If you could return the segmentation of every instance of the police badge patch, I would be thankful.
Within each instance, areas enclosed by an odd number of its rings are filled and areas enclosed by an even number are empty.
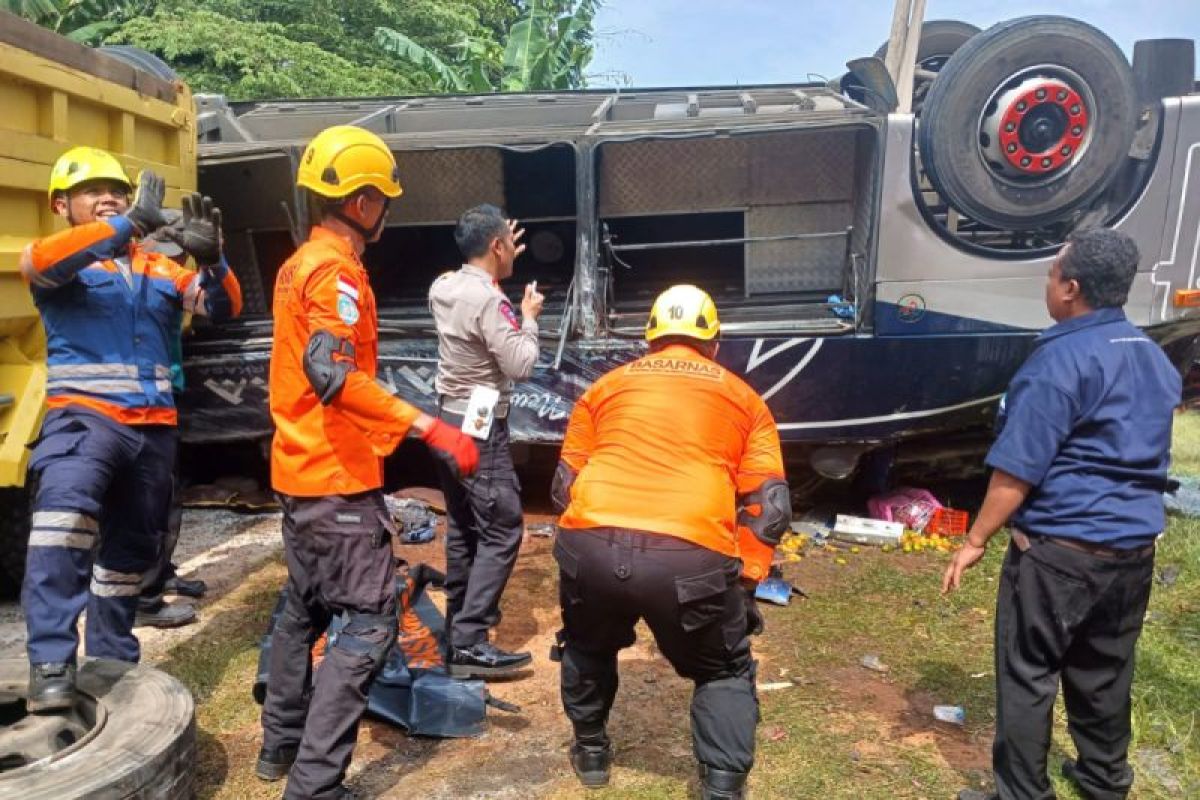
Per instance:
[[[520,330],[521,326],[520,322],[512,305],[506,300],[500,302],[500,310],[502,315],[512,326],[516,330]]]
[[[359,310],[354,300],[346,294],[339,294],[337,301],[337,312],[342,321],[349,325],[355,325],[359,319]]]

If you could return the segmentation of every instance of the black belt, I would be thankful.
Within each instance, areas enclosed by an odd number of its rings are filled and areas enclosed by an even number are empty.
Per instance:
[[[1140,547],[1123,549],[1076,539],[1029,534],[1014,528],[1012,534],[1013,540],[1021,551],[1027,550],[1031,541],[1051,544],[1102,558],[1125,559],[1142,557],[1152,554],[1156,547],[1156,541]]]

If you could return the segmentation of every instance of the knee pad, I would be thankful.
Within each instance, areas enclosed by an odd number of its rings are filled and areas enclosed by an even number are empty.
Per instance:
[[[329,646],[356,655],[366,657],[370,660],[375,670],[379,669],[383,664],[396,639],[398,622],[394,615],[379,615],[354,612],[346,614],[344,625],[329,636]]]

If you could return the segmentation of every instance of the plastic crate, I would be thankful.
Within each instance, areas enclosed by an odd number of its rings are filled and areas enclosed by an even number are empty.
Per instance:
[[[923,531],[925,535],[962,536],[967,532],[969,519],[968,512],[945,507],[936,510],[929,523]]]

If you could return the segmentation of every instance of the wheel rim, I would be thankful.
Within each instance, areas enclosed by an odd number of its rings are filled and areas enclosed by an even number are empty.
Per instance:
[[[0,774],[6,778],[24,774],[58,760],[85,746],[102,730],[107,720],[106,708],[94,698],[82,692],[77,692],[77,700],[74,707],[68,711],[52,714],[29,714],[25,707],[25,685],[0,684]]]
[[[978,141],[981,159],[995,176],[1011,184],[1025,186],[1044,184],[1062,177],[1076,165],[1085,153],[1095,127],[1096,102],[1085,82],[1075,73],[1062,67],[1046,65],[1027,69],[1003,82],[986,103],[980,116]]]

